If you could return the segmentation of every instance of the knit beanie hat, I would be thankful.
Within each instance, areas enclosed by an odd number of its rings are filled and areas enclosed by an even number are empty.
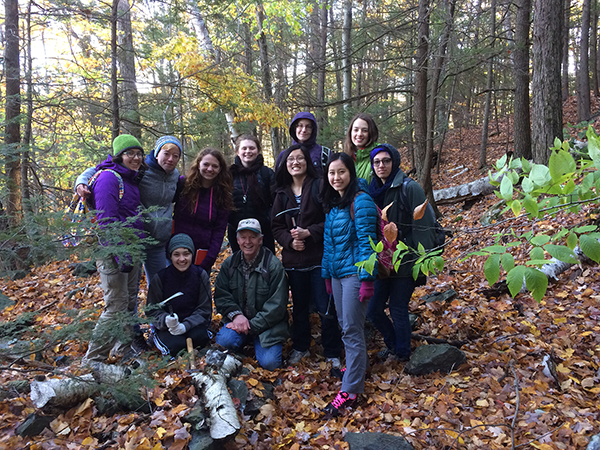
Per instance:
[[[400,166],[401,160],[400,154],[396,148],[390,144],[384,143],[385,144],[380,144],[376,147],[370,152],[370,157],[371,165],[373,164],[373,160],[375,156],[379,153],[383,151],[388,153],[392,159],[392,166],[394,169]]]
[[[184,233],[180,233],[173,236],[170,240],[168,247],[168,254],[170,258],[172,252],[178,248],[184,248],[189,249],[193,255],[195,248],[192,238],[188,235]]]
[[[113,155],[117,156],[127,150],[136,148],[144,151],[138,139],[133,136],[129,134],[123,134],[116,137],[113,141]]]
[[[178,138],[174,136],[161,136],[156,142],[153,153],[155,157],[157,157],[160,150],[165,144],[170,143],[174,144],[175,145],[179,148],[180,154],[181,156],[182,149],[182,145]]]

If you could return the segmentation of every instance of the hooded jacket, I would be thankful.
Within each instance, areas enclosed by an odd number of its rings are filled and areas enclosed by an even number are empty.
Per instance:
[[[293,141],[293,145],[298,144],[304,149],[305,147],[309,152],[313,166],[319,176],[323,176],[323,147],[316,143],[318,132],[318,125],[315,116],[309,112],[300,112],[294,116],[289,128],[289,134]],[[296,133],[296,129],[298,122],[302,119],[310,120],[313,124],[312,134],[308,140],[302,143],[299,142]],[[283,151],[277,156],[275,167],[277,168],[282,160]],[[331,150],[325,149],[327,155],[326,161]]]
[[[103,223],[125,222],[130,217],[137,216],[140,203],[140,197],[137,178],[138,172],[127,168],[120,164],[114,162],[112,156],[109,155],[105,161],[96,166],[96,171],[106,170],[97,177],[92,189],[92,203],[97,211],[97,218]],[[123,181],[123,186],[124,190],[122,198],[119,200],[119,181],[115,174],[105,169],[110,169],[120,174]],[[143,225],[142,221],[139,217],[133,224],[127,225],[139,230],[143,230]]]
[[[322,264],[322,277],[326,279],[331,278],[337,279],[358,274],[360,281],[373,281],[377,275],[376,270],[372,275],[362,268],[359,272],[356,263],[368,260],[373,252],[370,243],[369,236],[375,243],[377,239],[377,208],[371,196],[360,190],[354,200],[354,220],[352,220],[351,204],[344,208],[336,207],[332,208],[327,215],[324,227],[324,250]]]
[[[381,144],[375,143],[363,149],[358,148],[355,157],[355,165],[357,177],[365,179],[368,185],[371,181],[373,176],[370,155],[371,151]]]
[[[424,191],[418,183],[413,180],[403,185],[406,175],[399,167],[400,163],[400,154],[392,145],[383,144],[387,153],[391,155],[393,167],[392,173],[393,181],[383,194],[382,208],[392,203],[387,212],[387,220],[395,222],[398,228],[398,236],[409,247],[416,249],[420,242],[426,250],[435,247],[433,230],[435,229],[436,218],[431,207],[426,208],[424,216],[416,222],[413,218],[413,210],[425,201],[426,197]],[[403,259],[396,275],[391,276],[406,277],[412,277],[412,269],[417,256],[410,251]],[[370,191],[383,187],[381,180],[375,174],[370,186]]]

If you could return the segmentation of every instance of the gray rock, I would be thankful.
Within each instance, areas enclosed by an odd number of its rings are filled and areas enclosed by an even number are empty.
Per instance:
[[[419,316],[414,314],[409,314],[409,322],[412,330],[414,330],[417,326]]]
[[[373,432],[375,433],[347,433],[344,438],[347,443],[348,441],[351,450],[415,450],[403,437],[390,435],[383,433]]]
[[[428,303],[436,301],[449,301],[453,299],[459,295],[454,289],[450,289],[443,292],[438,292],[424,296],[422,299],[423,300]]]
[[[455,347],[447,344],[437,344],[433,345],[421,345],[414,351],[409,361],[405,367],[405,371],[412,375],[423,375],[438,371],[445,373],[455,370],[466,361],[466,355],[462,351]]]
[[[222,448],[220,444],[216,443],[210,436],[210,432],[207,430],[200,430],[202,431],[193,430],[191,434],[192,437],[188,445],[189,450],[217,450]]]
[[[193,430],[198,431],[202,429],[206,428],[207,423],[206,418],[207,420],[206,414],[205,407],[204,403],[199,399],[195,404],[193,408],[188,412],[184,418],[184,420],[192,425]]]
[[[29,394],[30,390],[30,384],[28,380],[11,380],[13,381],[9,381],[6,385],[6,389],[14,391],[17,393],[22,394]]]
[[[88,277],[96,272],[96,267],[95,262],[89,261],[82,263],[77,263],[70,265],[73,275],[80,277]]]
[[[28,415],[24,422],[19,425],[16,429],[16,433],[22,437],[29,437],[36,436],[42,432],[54,419],[56,417],[47,416],[43,416],[33,413]]]
[[[0,310],[2,310],[6,308],[6,307],[13,306],[15,303],[11,300],[5,295],[0,293]]]
[[[26,270],[15,270],[14,272],[13,270],[10,276],[10,279],[14,281],[17,280],[25,278],[26,276],[30,274],[30,271]]]
[[[260,408],[266,404],[266,400],[262,398],[256,397],[251,400],[247,402],[244,412],[244,414],[249,416],[253,418],[259,414],[260,410]]]
[[[480,222],[483,226],[487,226],[498,220],[502,214],[503,211],[506,206],[506,201],[502,200],[491,207],[481,216]]]
[[[248,390],[247,386],[245,382],[237,379],[232,379],[228,382],[228,386],[232,394],[232,398],[238,398],[243,408],[245,406],[247,401],[248,395]]]

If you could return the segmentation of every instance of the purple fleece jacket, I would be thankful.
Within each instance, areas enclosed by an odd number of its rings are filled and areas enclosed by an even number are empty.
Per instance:
[[[174,234],[183,233],[188,234],[192,239],[196,249],[204,249],[208,250],[207,254],[200,266],[209,274],[212,266],[216,260],[221,248],[228,220],[229,211],[224,208],[217,208],[215,198],[211,198],[211,189],[201,188],[195,201],[191,208],[188,199],[180,196],[175,206],[174,213]]]
[[[140,204],[140,196],[138,187],[137,172],[129,169],[112,161],[112,156],[109,155],[106,160],[97,166],[95,170],[111,169],[120,174],[123,180],[124,190],[123,196],[119,201],[119,179],[112,173],[106,170],[100,174],[94,184],[92,190],[93,195],[92,199],[95,209],[99,211],[96,217],[104,222],[125,222],[127,218],[137,215]],[[139,217],[132,227],[143,230],[143,222]]]

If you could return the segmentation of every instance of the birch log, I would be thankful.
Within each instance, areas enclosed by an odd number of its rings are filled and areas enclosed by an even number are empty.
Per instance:
[[[116,383],[120,381],[130,374],[130,370],[126,367],[122,366],[99,363],[94,363],[93,369],[93,373],[88,374],[76,377],[64,378],[36,379],[31,382],[30,389],[31,387],[30,397],[32,401],[37,408],[42,408],[47,405],[53,407],[70,407],[100,392],[101,383],[112,384]]]
[[[203,396],[204,401],[210,413],[210,436],[215,440],[223,440],[235,436],[241,427],[236,409],[227,386],[227,379],[235,373],[241,366],[241,362],[234,357],[217,350],[210,349],[207,353],[205,358],[206,364],[205,370],[201,373],[195,374],[192,378],[196,386]]]

